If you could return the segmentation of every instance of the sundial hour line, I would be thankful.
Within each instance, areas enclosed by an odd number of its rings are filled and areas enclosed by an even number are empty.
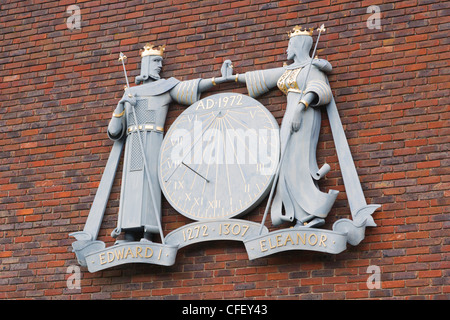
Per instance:
[[[208,125],[203,131],[201,135],[197,140],[191,147],[188,154],[187,154],[183,157],[182,161],[191,153],[195,145],[201,140],[202,140],[204,134],[211,124],[216,121],[217,116],[221,114],[221,112],[219,112],[211,121]],[[170,175],[165,181],[166,182],[170,179],[181,164],[181,161],[175,168]]]
[[[211,164],[210,161],[207,165],[207,169],[206,176],[208,176],[210,165]],[[213,130],[217,128],[219,122],[218,121],[214,121],[214,125]],[[203,187],[203,193],[205,192],[206,182],[206,180]],[[218,118],[216,117],[221,113],[219,112],[214,119]],[[205,152],[206,151],[206,147],[205,150],[204,152]],[[204,153],[203,153],[203,154],[204,157]]]
[[[242,178],[245,184],[246,178],[244,176],[241,166],[240,166],[238,158],[236,154],[236,151],[233,144],[231,144],[231,145],[233,149],[233,153],[236,160],[236,162],[239,168]],[[231,140],[231,136],[230,138],[229,133],[227,129],[226,132],[226,133],[229,139]],[[231,124],[229,125],[233,128]],[[228,128],[226,125],[224,126]]]
[[[210,182],[210,181],[199,173],[183,162],[181,162],[184,166],[199,176],[203,179],[208,183]]]

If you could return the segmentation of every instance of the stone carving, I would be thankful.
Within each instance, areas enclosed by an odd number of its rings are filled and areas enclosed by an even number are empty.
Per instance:
[[[124,144],[125,146],[124,163],[117,228],[110,234],[114,237],[118,237],[123,231],[124,235],[124,240],[118,240],[116,244],[139,241],[150,242],[153,234],[159,233],[164,246],[164,237],[161,224],[161,193],[157,174],[159,150],[163,139],[164,125],[170,102],[189,105],[199,100],[200,94],[218,84],[225,82],[231,61],[225,61],[222,67],[222,76],[217,78],[180,81],[174,78],[164,79],[160,77],[165,47],[157,47],[147,44],[141,54],[141,73],[136,79],[136,84],[142,85],[131,87],[129,86],[124,63],[125,56],[121,53],[119,60],[123,63],[127,84],[123,98],[118,103],[108,127],[108,135],[111,140],[115,141],[86,223],[83,231],[70,234],[78,240],[72,244],[81,265],[85,265],[88,255],[105,247],[104,243],[96,240]]]

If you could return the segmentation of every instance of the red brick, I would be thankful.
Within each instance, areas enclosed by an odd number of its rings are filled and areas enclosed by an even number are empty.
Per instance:
[[[397,288],[401,288],[405,287],[405,281],[397,280],[399,281],[383,281],[382,284],[382,288],[385,289]]]
[[[0,252],[0,258],[7,258],[12,256],[13,251],[2,251],[4,252]]]
[[[9,76],[5,76],[3,79],[3,82],[8,82],[18,80],[20,79],[20,75],[13,75]]]
[[[28,215],[33,214],[34,210],[35,209],[22,209],[17,211],[17,215]]]
[[[419,271],[418,273],[418,277],[421,278],[438,278],[442,276],[442,271],[440,270],[431,270],[429,271]]]

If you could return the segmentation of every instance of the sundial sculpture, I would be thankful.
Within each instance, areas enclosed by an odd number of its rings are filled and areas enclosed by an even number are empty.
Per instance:
[[[108,127],[108,136],[115,141],[86,223],[83,230],[72,234],[77,240],[72,244],[79,263],[93,272],[127,263],[175,264],[177,249],[198,242],[220,240],[242,241],[251,260],[286,250],[312,250],[337,254],[345,250],[347,242],[355,246],[363,240],[366,226],[376,226],[371,215],[380,205],[367,205],[326,75],[332,68],[328,61],[315,57],[318,42],[325,29],[322,24],[311,58],[309,54],[313,44],[313,29],[303,29],[297,26],[289,33],[287,56],[293,63],[279,68],[253,71],[234,75],[230,59],[225,61],[221,69],[222,75],[217,78],[180,81],[174,78],[160,79],[164,48],[146,45],[142,54],[141,73],[136,79],[137,86],[129,86],[122,52],[119,59],[123,66],[127,85],[123,98],[119,101]],[[318,167],[316,159],[316,148],[321,124],[321,110],[327,111],[352,218],[335,221],[332,230],[320,229],[333,205],[338,194],[337,190],[321,191],[317,184],[330,170],[328,163]],[[119,240],[108,248],[97,237],[122,150],[125,144],[124,162],[117,228],[110,234]],[[253,99],[277,87],[287,96],[287,108],[280,128],[271,113],[260,103]],[[164,236],[161,213],[161,191],[172,206],[181,214],[195,221],[177,229]],[[227,80],[246,84],[249,96],[235,93],[220,93],[201,99],[199,94]],[[165,119],[171,101],[190,106],[172,123],[167,135],[163,137]],[[269,195],[262,223],[238,219],[253,209]],[[269,210],[273,226],[277,226],[285,222],[295,222],[293,226],[269,232],[265,225]],[[155,243],[152,234],[160,234],[161,243]]]

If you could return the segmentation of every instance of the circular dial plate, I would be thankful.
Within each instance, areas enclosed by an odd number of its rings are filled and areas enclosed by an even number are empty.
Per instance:
[[[159,178],[162,191],[169,203],[182,215],[195,220],[215,220],[235,217],[246,213],[255,207],[267,194],[278,164],[280,147],[278,123],[269,111],[259,102],[248,96],[236,93],[222,93],[207,97],[195,103],[185,110],[174,122],[164,138],[159,157]]]

